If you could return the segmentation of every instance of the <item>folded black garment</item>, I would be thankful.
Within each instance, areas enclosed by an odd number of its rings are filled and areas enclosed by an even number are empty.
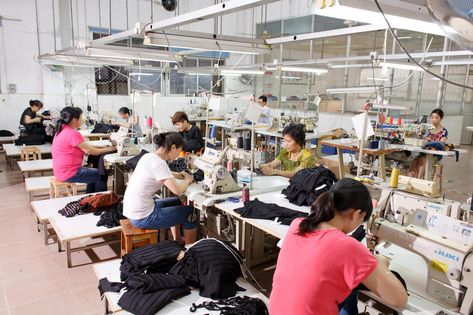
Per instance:
[[[258,219],[277,220],[277,222],[286,225],[290,225],[293,220],[300,217],[305,217],[309,214],[303,212],[297,211],[282,207],[276,204],[262,202],[256,198],[254,200],[246,202],[243,207],[234,210],[235,212],[240,214],[242,217],[249,218]]]
[[[118,293],[124,286],[124,283],[118,282],[109,282],[107,278],[103,278],[99,280],[99,284],[98,288],[100,293],[101,298],[106,292],[114,292]]]
[[[121,274],[121,280],[123,281],[127,280],[130,276],[143,273],[146,270],[150,271],[151,268],[155,272],[160,272],[167,273],[171,267],[176,264],[178,256],[183,248],[183,246],[173,241],[163,241],[156,244],[152,244],[144,246],[134,250],[123,257],[120,268]]]
[[[242,258],[239,252],[235,248],[228,244],[214,239],[203,239],[187,250],[183,258],[171,269],[169,273],[183,277],[186,281],[188,285],[200,289],[200,295],[204,297],[215,299],[231,297],[235,295],[237,291],[245,291],[235,283],[242,274],[241,266],[242,262]]]
[[[186,286],[169,289],[165,289],[149,293],[143,293],[138,290],[134,290],[132,289],[125,292],[118,301],[118,305],[127,311],[136,315],[154,315],[170,302],[180,298],[190,293],[190,288]]]
[[[207,301],[197,305],[193,302],[191,309],[190,307],[190,312],[196,312],[199,308],[203,308],[212,311],[220,311],[220,314],[229,315],[238,315],[242,314],[249,315],[268,315],[269,313],[266,304],[262,300],[258,298],[254,298],[246,296],[239,296],[231,298],[222,300],[214,301]]]
[[[160,290],[181,287],[186,285],[186,280],[179,276],[159,273],[154,274],[143,274],[134,276],[129,278],[125,283],[127,288],[137,290],[143,293],[147,293],[154,292]]]
[[[114,208],[112,208],[106,211],[100,211],[93,213],[96,215],[100,215],[100,218],[96,225],[99,226],[104,226],[108,228],[112,228],[115,227],[120,226],[120,221],[121,219],[125,219],[127,218],[123,216],[122,209],[122,204],[120,203]]]

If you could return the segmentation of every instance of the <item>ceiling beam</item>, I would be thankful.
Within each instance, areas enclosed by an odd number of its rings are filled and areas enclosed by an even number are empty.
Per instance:
[[[93,46],[97,46],[109,44],[118,41],[124,40],[141,34],[144,29],[144,24],[139,22],[135,24],[135,25],[132,29],[121,32],[94,40],[93,40],[89,43]]]
[[[276,44],[280,44],[294,42],[311,40],[323,38],[341,36],[360,33],[377,31],[386,29],[386,26],[368,25],[364,25],[360,26],[357,26],[338,29],[303,34],[281,37],[277,38],[267,39],[266,42],[271,45]]]
[[[148,25],[145,29],[146,32],[153,31],[158,31],[176,27],[208,19],[215,17],[232,13],[278,1],[280,0],[230,0],[225,2],[197,10],[196,10]]]

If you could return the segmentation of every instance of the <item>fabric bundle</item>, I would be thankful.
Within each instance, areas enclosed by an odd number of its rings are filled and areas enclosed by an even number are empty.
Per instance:
[[[114,192],[110,192],[110,193],[90,195],[69,203],[62,209],[57,212],[62,215],[68,217],[72,217],[78,215],[94,212],[98,210],[103,211],[111,210],[116,208],[119,202],[118,196]]]
[[[196,312],[199,308],[203,308],[212,311],[220,311],[220,315],[268,315],[269,313],[267,308],[265,304],[262,300],[258,298],[254,298],[246,296],[241,297],[237,296],[239,297],[235,297],[222,300],[205,302],[197,305],[194,302],[190,310],[192,312]]]
[[[123,216],[123,205],[122,203],[118,203],[114,208],[107,209],[106,211],[98,211],[94,212],[94,215],[100,215],[100,218],[96,225],[97,226],[104,226],[108,228],[112,228],[115,227],[120,226],[120,221],[121,219],[125,219],[127,218]]]
[[[178,172],[176,173],[182,172],[189,173],[188,163],[186,158],[178,158],[169,164],[169,167],[172,172]],[[199,182],[204,180],[204,173],[202,170],[198,169],[193,175],[195,182]]]
[[[290,180],[290,185],[282,191],[282,194],[286,195],[287,199],[293,204],[300,206],[311,206],[323,192],[327,192],[337,181],[337,180],[333,172],[323,166],[318,166],[320,167],[303,169],[297,172]]]
[[[309,214],[303,212],[297,211],[282,207],[276,204],[271,204],[265,203],[255,198],[254,200],[245,202],[244,207],[233,210],[237,213],[246,218],[259,219],[263,219],[272,220],[285,225],[290,225],[293,220],[300,217],[304,217]]]

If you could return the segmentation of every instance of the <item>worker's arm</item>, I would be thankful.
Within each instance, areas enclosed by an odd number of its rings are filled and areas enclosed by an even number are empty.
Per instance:
[[[189,185],[193,182],[193,176],[189,174],[186,174],[182,176],[184,176],[184,180],[180,183],[179,183],[174,179],[176,178],[170,178],[166,180],[165,180],[164,184],[170,191],[176,195],[180,195],[184,193],[187,189]]]
[[[260,165],[261,170],[264,171],[264,169],[268,169],[280,167],[282,163],[281,160],[277,159],[276,159],[271,162],[264,164]]]
[[[362,282],[370,291],[374,293],[390,306],[398,310],[405,308],[407,304],[408,300],[407,292],[401,283],[388,269],[388,260],[384,257],[376,255],[376,259],[378,260],[378,264],[375,270]]]
[[[27,115],[25,115],[24,119],[24,123],[27,124],[41,123],[41,117],[32,118],[31,116]]]
[[[120,122],[114,122],[114,125],[127,128],[131,128],[131,124],[127,122],[122,123]]]
[[[98,147],[91,145],[88,141],[84,141],[77,145],[78,149],[79,148],[85,153],[89,155],[102,155],[100,154],[115,152],[116,148],[112,146],[108,147]]]

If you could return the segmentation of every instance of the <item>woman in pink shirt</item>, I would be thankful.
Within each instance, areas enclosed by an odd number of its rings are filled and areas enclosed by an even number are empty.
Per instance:
[[[315,315],[358,314],[356,305],[357,301],[356,290],[353,297],[352,291],[361,283],[384,300],[388,304],[396,308],[404,308],[407,302],[407,294],[401,283],[388,269],[387,258],[372,255],[366,247],[354,238],[347,235],[369,218],[372,212],[372,204],[369,191],[364,185],[352,179],[347,178],[341,180],[328,192],[322,194],[312,206],[310,215],[303,219],[297,219],[293,221],[280,251],[274,276],[270,302],[270,315],[296,314],[301,315]]]
[[[83,111],[79,108],[73,107],[65,107],[60,114],[61,118],[57,121],[56,133],[53,140],[52,147],[53,169],[54,175],[57,180],[73,183],[83,183],[87,184],[86,193],[98,192],[107,190],[107,183],[101,179],[97,169],[83,167],[84,154],[93,155],[98,155],[115,151],[115,147],[96,147],[85,141],[83,137],[76,129],[82,125],[83,121],[81,116]]]

